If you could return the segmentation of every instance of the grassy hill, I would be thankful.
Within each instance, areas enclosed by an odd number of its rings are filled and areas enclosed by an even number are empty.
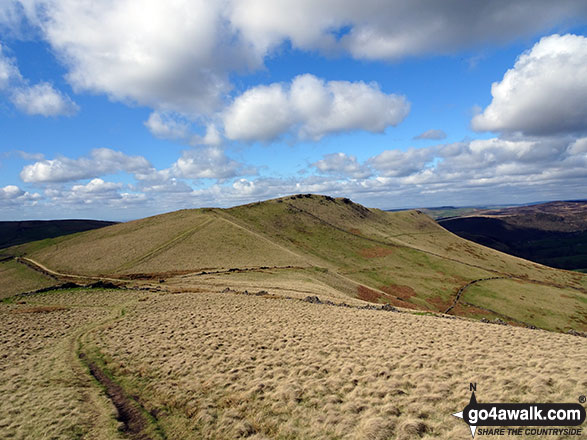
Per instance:
[[[255,286],[259,288],[292,290],[291,285],[307,293],[330,291],[354,299],[434,312],[445,312],[448,308],[452,314],[493,320],[498,318],[517,325],[534,325],[553,330],[587,330],[587,275],[553,269],[508,255],[462,239],[442,228],[420,211],[386,212],[361,206],[349,200],[315,195],[297,195],[226,209],[184,210],[86,232],[26,244],[8,249],[14,255],[25,256],[57,272],[90,276],[116,277],[122,279],[151,278],[163,281],[171,289],[193,289],[205,283],[219,287]]]

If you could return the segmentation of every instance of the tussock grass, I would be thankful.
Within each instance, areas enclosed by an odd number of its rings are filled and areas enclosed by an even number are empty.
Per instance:
[[[79,336],[92,327],[108,319],[116,306],[140,295],[132,292],[90,291],[77,289],[27,297],[24,304],[0,304],[0,439],[91,439],[112,440],[121,438],[116,428],[115,411],[77,359],[77,345]]]
[[[224,293],[188,293],[180,295],[163,295],[134,305],[122,319],[93,334],[93,344],[103,353],[110,371],[151,412],[157,414],[158,422],[169,439],[298,438],[317,439],[464,438],[469,435],[467,426],[450,415],[463,409],[469,398],[468,382],[477,382],[479,400],[490,402],[572,401],[587,384],[582,372],[587,351],[582,338],[540,331],[423,316],[331,307],[294,301]]]

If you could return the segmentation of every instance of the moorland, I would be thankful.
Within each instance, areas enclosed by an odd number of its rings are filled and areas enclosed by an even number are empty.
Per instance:
[[[0,438],[176,439],[439,439],[467,438],[471,434],[465,423],[450,414],[463,410],[469,398],[469,383],[476,382],[482,402],[574,401],[586,388],[587,275],[551,268],[467,241],[449,232],[419,210],[391,213],[370,209],[343,198],[302,194],[225,209],[212,208],[184,210],[98,229],[16,245],[2,250],[0,322]]]

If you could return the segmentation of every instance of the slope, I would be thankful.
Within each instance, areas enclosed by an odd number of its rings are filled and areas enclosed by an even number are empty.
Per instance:
[[[581,274],[556,270],[501,253],[462,239],[445,230],[419,211],[389,212],[366,208],[349,200],[308,194],[288,197],[226,209],[184,210],[62,238],[11,248],[12,253],[24,255],[62,272],[127,277],[151,276],[168,279],[182,275],[183,288],[199,284],[199,274],[257,271],[255,278],[259,288],[266,287],[265,280],[275,280],[281,276],[267,269],[282,269],[281,274],[330,287],[362,300],[438,312],[449,310],[454,314],[487,319],[500,318],[511,323],[535,325],[554,330],[587,330],[587,277]],[[522,288],[524,292],[522,300],[516,293]],[[224,275],[222,283],[234,279]],[[467,287],[473,282],[475,289]]]
[[[479,211],[468,215],[438,220],[443,227],[464,238],[495,249],[553,267],[571,270],[587,271],[587,202],[574,201],[576,202],[553,202],[530,206]]]

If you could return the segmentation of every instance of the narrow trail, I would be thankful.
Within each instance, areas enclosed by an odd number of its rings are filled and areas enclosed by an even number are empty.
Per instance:
[[[89,280],[103,281],[120,282],[128,282],[128,280],[117,278],[99,276],[95,276],[72,274],[68,274],[56,271],[51,269],[47,267],[41,263],[27,257],[15,257],[15,260],[20,263],[28,266],[34,270],[38,271],[47,275],[54,278],[68,279]]]
[[[223,211],[220,213],[215,213],[222,219],[229,223],[270,243],[303,260],[311,267],[321,267],[317,262],[322,262],[313,256],[297,253],[274,241],[268,238],[263,235],[241,225],[237,223],[236,218]],[[356,287],[361,286],[362,284],[338,272],[334,266],[328,266],[328,269],[337,277],[345,281],[350,283]],[[387,295],[387,293],[375,287],[370,287],[368,288],[384,295]],[[341,228],[328,224],[329,225],[344,232],[348,232]],[[298,209],[292,205],[287,204],[296,209]],[[230,217],[230,219],[225,217]],[[317,219],[322,220],[317,217]]]
[[[123,423],[124,427],[123,431],[131,440],[153,440],[153,438],[145,433],[145,429],[149,426],[149,422],[144,414],[145,410],[133,399],[127,396],[122,387],[111,379],[104,372],[96,363],[88,359],[85,353],[79,352],[79,359],[86,364],[92,376],[104,387],[106,394],[118,411],[118,420]]]
[[[106,433],[114,414],[109,415],[96,409],[108,402],[113,405],[116,410],[116,420],[122,423],[121,431],[124,436],[132,440],[159,440],[159,436],[154,437],[146,433],[148,428],[154,426],[156,431],[161,431],[154,416],[151,420],[146,416],[147,412],[140,403],[128,395],[122,387],[102,369],[94,359],[89,348],[92,344],[91,334],[123,319],[125,315],[121,311],[136,303],[139,298],[127,299],[113,306],[104,306],[110,310],[109,316],[92,324],[81,331],[71,340],[69,356],[69,362],[81,381],[89,382],[85,394],[92,406],[96,411],[97,419],[103,419],[95,424],[94,429],[101,430],[102,434],[110,438],[111,434]],[[89,380],[91,375],[102,387],[108,400],[105,399],[103,394],[98,394],[95,382]],[[115,429],[114,425],[109,429]]]

